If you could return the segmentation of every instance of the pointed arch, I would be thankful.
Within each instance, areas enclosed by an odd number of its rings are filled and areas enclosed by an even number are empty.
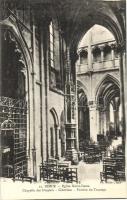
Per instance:
[[[32,119],[33,114],[32,103],[33,99],[31,98],[32,92],[31,76],[33,69],[33,64],[32,55],[23,35],[21,29],[20,24],[19,24],[14,16],[10,15],[9,17],[4,20],[0,22],[0,28],[1,30],[10,32],[14,41],[18,47],[22,55],[24,67],[24,71],[21,72],[23,76],[21,77],[23,77],[26,84],[25,89],[25,99],[27,102],[27,111],[28,109],[27,116],[27,129],[26,127],[27,133],[27,152],[27,156],[30,156],[30,145],[31,141],[30,140],[31,134],[33,131],[33,127],[29,125],[32,124],[33,124],[33,117]],[[24,77],[25,75],[25,79]]]
[[[52,109],[51,107],[50,112],[52,115],[54,119],[55,125],[58,126],[59,126],[59,121],[57,113],[55,109],[53,107]]]
[[[12,127],[14,129],[15,128],[15,124],[12,120],[8,119],[4,121],[1,125],[1,129],[7,128],[11,129]]]
[[[86,96],[88,101],[89,98],[88,91],[84,84],[79,80],[77,80],[77,93],[78,91],[78,90],[82,90]]]
[[[120,88],[120,84],[118,79],[113,76],[109,74],[106,74],[98,84],[95,90],[95,98],[97,102],[99,95],[100,94],[102,90],[104,90],[103,86],[106,82],[109,83],[107,82],[112,83],[113,83],[119,88]]]
[[[15,39],[19,46],[22,52],[23,56],[23,57],[25,61],[27,72],[27,73],[31,71],[32,71],[33,63],[32,56],[30,52],[29,48],[26,41],[25,40],[22,34],[20,26],[17,22],[16,24],[16,19],[14,19],[14,18],[11,14],[9,17],[1,22],[0,23],[0,27],[1,27],[8,30],[12,33],[15,38]]]

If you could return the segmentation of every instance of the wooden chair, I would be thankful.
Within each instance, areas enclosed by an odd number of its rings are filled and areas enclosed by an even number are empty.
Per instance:
[[[74,182],[78,182],[77,169],[78,168],[67,168],[66,171],[66,178],[67,182],[72,182],[70,183]]]

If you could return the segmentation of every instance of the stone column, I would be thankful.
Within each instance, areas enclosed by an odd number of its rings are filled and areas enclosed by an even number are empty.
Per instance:
[[[116,109],[114,111],[114,125],[115,135],[117,136],[119,132],[119,111],[120,110]]]
[[[55,158],[56,154],[56,126],[54,126],[52,130],[53,130],[53,134],[52,132],[53,136],[52,134],[53,138],[53,158]]]
[[[56,132],[56,153],[55,158],[58,159],[60,158],[60,153],[59,152],[60,148],[59,141],[59,137],[60,127],[56,126],[55,130]]]
[[[115,48],[115,44],[112,44],[111,47],[111,54],[112,64],[114,68],[115,66],[115,53],[114,52]]]
[[[76,89],[75,93],[76,97],[76,103],[75,101],[76,105],[75,112],[76,113],[75,117],[76,125],[76,148],[78,152],[79,150],[79,138],[78,125],[78,101],[77,88],[77,69],[75,69],[75,75],[76,79],[75,84],[76,82],[76,88],[74,89]]]
[[[33,67],[31,75],[32,77],[32,87],[33,97],[32,99],[33,103],[32,101],[33,105],[33,125],[32,123],[33,127],[33,141],[32,150],[32,154],[33,170],[33,175],[36,181],[37,179],[37,173],[36,158],[36,150],[35,137],[36,139],[35,134],[35,70],[36,58],[35,51],[36,53],[36,48],[35,33],[35,22],[33,17],[32,26],[32,39],[33,55]]]
[[[42,158],[42,162],[46,160],[47,158],[47,152],[46,147],[47,149],[46,139],[47,135],[46,137],[46,122],[45,118],[46,114],[46,100],[45,96],[46,92],[46,76],[45,69],[46,71],[45,66],[46,66],[45,62],[46,58],[44,58],[44,56],[46,53],[46,43],[45,45],[44,40],[46,40],[45,34],[46,30],[46,25],[45,27],[44,24],[43,20],[40,25],[40,34],[39,32],[40,38],[40,57],[41,73],[41,84],[42,82],[41,87],[41,124],[42,132],[41,141],[42,147],[41,145]],[[44,30],[43,25],[45,28]]]
[[[88,44],[88,67],[89,71],[92,71],[93,66],[92,65],[92,51],[91,47],[92,41],[92,32],[89,33]]]
[[[97,115],[96,115],[98,111],[97,110],[95,103],[94,105],[89,105],[89,110],[90,124],[90,138],[95,142],[97,142],[98,126],[97,128]]]
[[[100,125],[100,134],[104,134],[104,110],[101,109],[100,112],[100,117],[99,121]]]
[[[101,62],[105,61],[104,60],[104,46],[100,46],[101,54]]]
[[[67,59],[66,72],[66,76],[65,93],[65,101],[66,121],[65,125],[66,135],[66,160],[70,160],[73,164],[77,164],[78,162],[78,155],[76,147],[76,95],[74,82],[71,79],[71,69],[70,54],[70,50],[68,46],[67,49]]]
[[[100,110],[96,109],[96,124],[97,130],[97,134],[100,134],[100,129],[99,122],[100,124],[99,115],[99,111]]]
[[[127,116],[127,112],[125,108],[126,108],[127,102],[126,104],[127,100],[127,81],[126,74],[127,76],[126,61],[126,55],[125,46],[124,46],[126,42],[124,40],[124,44],[120,44],[118,47],[119,56],[120,76],[120,92],[121,90],[120,95],[121,106],[122,114],[122,131],[123,145],[123,149],[125,149],[126,133],[127,129],[126,124]]]
[[[103,132],[106,136],[106,128],[107,122],[106,113],[106,109],[103,113],[104,123],[104,127]]]
[[[100,46],[101,54],[101,58],[102,66],[104,66],[104,46]]]
[[[109,113],[109,109],[107,109],[106,112],[106,132],[109,132],[109,128],[110,118]]]
[[[42,21],[43,26],[42,30],[42,34],[43,52],[43,65],[44,65],[42,73],[44,74],[41,76],[45,78],[41,80],[44,82],[44,87],[42,87],[43,91],[42,89],[43,100],[42,104],[44,107],[42,108],[44,112],[43,116],[42,114],[43,128],[43,144],[44,142],[43,151],[43,156],[44,160],[49,158],[50,156],[50,135],[49,118],[49,30],[50,18],[47,16],[43,16]]]
[[[81,60],[80,53],[82,52],[79,52],[79,65],[81,65]]]

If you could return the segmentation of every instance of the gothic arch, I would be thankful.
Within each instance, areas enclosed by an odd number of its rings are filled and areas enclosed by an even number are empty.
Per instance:
[[[114,83],[116,85],[117,85],[118,88],[120,88],[120,84],[118,79],[113,76],[109,74],[106,74],[98,84],[95,90],[95,98],[97,102],[98,100],[98,98],[100,93],[102,89],[102,87],[105,82],[106,81],[110,81]]]
[[[59,126],[59,121],[57,113],[55,109],[53,107],[52,109],[51,107],[50,112],[52,115],[54,119],[55,125],[58,126]]]
[[[10,16],[8,16],[10,17],[6,19],[1,22],[0,21],[0,25],[1,29],[2,27],[10,31],[11,33],[12,31],[12,33],[15,38],[15,39],[19,46],[22,52],[25,62],[27,71],[28,71],[28,74],[31,70],[32,71],[33,62],[32,57],[32,56],[29,49],[27,44],[24,38],[20,29],[20,25],[15,22],[14,17]]]
[[[84,84],[79,80],[77,80],[77,91],[78,93],[78,89],[83,91],[86,95],[87,97],[87,101],[89,98],[88,91]]]
[[[2,28],[8,31],[10,31],[10,34],[11,32],[13,36],[15,40],[15,41],[18,45],[20,49],[23,56],[23,58],[25,62],[25,68],[27,72],[26,74],[28,95],[27,97],[29,102],[30,100],[29,96],[30,78],[30,74],[32,71],[33,66],[33,62],[32,57],[26,42],[25,41],[25,40],[21,32],[19,24],[16,23],[16,20],[14,20],[14,17],[10,15],[9,17],[1,22],[0,21],[0,26],[1,30]]]
[[[26,82],[26,88],[25,88],[27,93],[25,95],[27,96],[25,96],[28,103],[27,106],[28,104],[27,124],[27,144],[28,154],[30,151],[30,133],[32,132],[29,130],[33,128],[30,126],[32,118],[30,113],[33,112],[32,109],[32,101],[33,101],[31,97],[32,88],[31,79],[31,74],[33,70],[33,63],[32,56],[25,40],[20,29],[20,26],[14,16],[10,15],[9,17],[4,20],[0,22],[0,29],[2,30],[9,31],[12,35],[14,39],[14,40],[18,46],[19,50],[20,50],[23,57],[23,60],[25,64],[25,73],[24,71]],[[28,156],[30,156],[29,154]]]
[[[125,34],[125,30],[121,28],[119,20],[115,14],[114,11],[108,8],[106,9],[108,9],[112,12],[112,16],[111,13],[109,13],[108,14],[102,11],[97,13],[96,12],[92,12],[92,8],[90,11],[88,16],[86,16],[86,20],[84,17],[84,21],[87,23],[84,23],[80,29],[78,25],[77,25],[73,34],[73,36],[71,42],[71,47],[73,53],[73,51],[75,52],[80,41],[86,33],[92,26],[96,24],[101,25],[108,29],[113,35],[114,36],[116,41],[118,45],[124,45],[125,37],[124,39]],[[90,23],[90,20],[90,16],[92,16],[92,19]],[[86,28],[86,24],[88,24],[87,26]],[[87,19],[88,17],[88,21]],[[78,31],[79,30],[81,31]]]
[[[12,127],[14,129],[15,128],[15,124],[12,120],[8,119],[4,121],[1,125],[1,129],[7,128],[11,129]]]

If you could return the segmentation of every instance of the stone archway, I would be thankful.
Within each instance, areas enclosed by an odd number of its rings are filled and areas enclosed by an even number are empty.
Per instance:
[[[59,123],[57,114],[54,108],[53,107],[50,111],[50,119],[49,123],[50,129],[50,137],[49,142],[50,140],[50,143],[49,147],[50,149],[49,153],[50,151],[50,156],[54,158],[59,158],[58,151],[58,147],[59,131]]]
[[[98,107],[99,115],[99,134],[102,135],[107,135],[118,136],[119,134],[119,113],[120,97],[120,93],[119,82],[113,77],[109,75],[107,75],[102,81],[100,85],[97,90],[96,95],[96,99]],[[112,123],[110,118],[111,114],[113,115],[114,120],[114,124],[110,124]],[[112,114],[111,111],[112,113],[111,107],[112,104],[113,112]]]
[[[78,88],[77,92],[78,104],[78,127],[79,143],[79,149],[80,151],[84,151],[85,146],[89,143],[90,137],[90,126],[89,113],[88,100],[86,95],[84,91],[82,90],[84,89]]]
[[[22,174],[27,175],[28,171],[27,153],[28,153],[27,149],[29,149],[29,144],[27,143],[29,136],[29,132],[28,128],[29,120],[27,112],[27,107],[28,97],[26,93],[28,94],[29,90],[28,85],[28,76],[26,64],[26,59],[25,57],[19,41],[15,35],[15,32],[12,27],[3,24],[0,26],[1,30],[2,45],[1,66],[1,81],[0,112],[1,116],[0,124],[4,124],[4,122],[8,122],[12,121],[12,124],[16,124],[12,134],[10,134],[11,138],[12,146],[9,151],[12,157],[10,163],[13,168],[13,178],[21,175]],[[2,131],[7,133],[11,130],[10,123],[7,123],[8,130],[1,129]],[[9,171],[7,159],[5,165]],[[9,138],[6,138],[8,143]],[[3,138],[5,136],[2,134]],[[4,145],[3,149],[6,147]],[[3,168],[3,163],[2,166]]]
[[[65,120],[64,111],[62,111],[60,118],[60,133],[61,147],[61,157],[64,157],[65,156],[66,148],[66,141],[65,126]]]

